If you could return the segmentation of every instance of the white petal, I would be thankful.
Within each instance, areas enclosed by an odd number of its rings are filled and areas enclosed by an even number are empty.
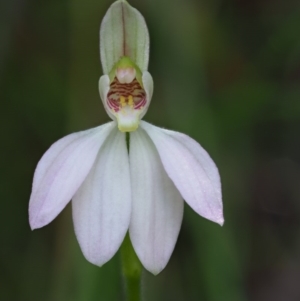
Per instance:
[[[103,19],[100,30],[100,52],[102,65],[104,74],[109,74],[115,64],[121,57],[126,56],[130,58],[134,62],[135,62],[142,72],[147,70],[149,57],[149,33],[144,19],[140,12],[131,6],[125,1],[121,0],[115,2],[111,5]]]
[[[140,129],[130,134],[130,165],[132,185],[132,214],[130,226],[130,235],[134,249],[145,268],[154,274],[158,274],[166,265],[173,251],[179,232],[182,220],[183,212],[183,200],[180,194],[166,173],[154,144],[144,130]]]
[[[187,203],[200,215],[221,225],[224,223],[222,202],[221,195],[221,185],[218,170],[213,161],[204,149],[195,141],[189,137],[183,134],[159,128],[142,121],[140,126],[144,128],[151,138],[156,146],[163,164],[167,173],[174,183]]]
[[[111,111],[109,108],[106,99],[107,101],[107,95],[109,91],[110,87],[110,80],[108,75],[104,75],[100,77],[98,84],[99,91],[100,97],[102,101],[104,107],[107,113],[112,120],[115,120],[116,118],[111,112]]]
[[[88,261],[100,266],[109,261],[119,248],[129,227],[131,208],[131,194],[129,164],[128,153],[124,134],[115,129],[108,138],[101,149],[94,165],[86,179],[73,198],[72,202],[74,226],[76,235],[84,255]]]
[[[144,118],[143,117],[146,113],[151,102],[152,97],[154,88],[154,85],[153,80],[151,75],[148,71],[144,71],[142,75],[142,80],[144,88],[146,93],[147,101],[145,108],[144,107],[142,114],[141,112],[140,118]]]
[[[39,228],[51,222],[61,211],[71,199],[74,194],[82,183],[90,170],[100,147],[111,131],[115,126],[114,122],[109,123],[93,129],[72,134],[65,137],[54,143],[42,157],[37,166],[34,176],[33,185],[29,206],[29,216],[30,224],[32,229]]]

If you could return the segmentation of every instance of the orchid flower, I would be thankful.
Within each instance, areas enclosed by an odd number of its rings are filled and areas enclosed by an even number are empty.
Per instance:
[[[154,274],[159,273],[167,264],[175,246],[182,222],[184,201],[197,213],[205,218],[222,225],[224,221],[223,216],[220,178],[217,167],[206,151],[195,141],[186,135],[157,127],[141,120],[148,109],[153,94],[153,79],[147,70],[149,57],[149,36],[147,27],[142,15],[124,0],[117,0],[108,10],[100,27],[100,54],[104,74],[99,81],[100,96],[106,111],[113,121],[92,129],[68,135],[52,145],[40,160],[35,171],[29,207],[29,221],[32,229],[43,227],[52,221],[72,199],[72,210],[75,233],[82,251],[87,260],[96,265],[101,266],[112,258],[119,248],[128,230],[136,254],[145,268]],[[126,133],[129,133],[129,145],[127,145]]]

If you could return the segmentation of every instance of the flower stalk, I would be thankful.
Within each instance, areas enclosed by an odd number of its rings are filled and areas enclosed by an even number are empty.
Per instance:
[[[125,293],[127,301],[137,301],[141,300],[141,282],[142,266],[133,248],[128,234],[127,234],[121,247],[121,255],[122,271],[124,279],[125,285]]]

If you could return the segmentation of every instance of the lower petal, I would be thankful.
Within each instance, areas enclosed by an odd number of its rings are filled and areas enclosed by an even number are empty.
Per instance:
[[[221,190],[221,184],[218,170],[213,161],[207,153],[197,142],[186,135],[172,131],[161,129],[146,122],[142,121],[141,126],[148,134],[154,143],[157,149],[165,169],[167,173],[174,183],[187,203],[200,215],[221,225],[224,223]]]
[[[129,227],[131,208],[131,192],[128,153],[124,134],[115,129],[108,138],[100,151],[93,167],[86,179],[73,198],[72,203],[74,227],[76,235],[83,253],[87,260],[94,264],[100,266],[107,262],[116,252],[119,248]]]
[[[130,236],[134,248],[140,260],[146,269],[154,274],[158,274],[167,264],[175,246],[180,229],[183,213],[183,200],[180,194],[166,173],[159,157],[159,155],[153,143],[143,129],[140,129],[130,134],[130,166],[132,185],[132,213],[130,227]]]
[[[65,137],[53,144],[43,156],[39,162],[35,171],[32,190],[29,205],[29,220],[32,229],[39,228],[51,222],[57,216],[70,200],[84,180],[91,168],[98,153],[99,149],[111,131],[116,125],[112,122],[93,129],[72,134]]]

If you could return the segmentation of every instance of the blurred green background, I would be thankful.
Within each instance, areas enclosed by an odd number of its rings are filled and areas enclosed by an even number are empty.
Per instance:
[[[186,133],[197,140],[211,154],[219,168],[222,180],[225,217],[226,222],[223,228],[198,216],[186,205],[182,229],[173,255],[165,270],[155,277],[147,272],[143,273],[142,287],[144,300],[233,301],[300,301],[300,67],[300,4],[298,0],[131,0],[131,4],[145,16],[151,36],[151,55],[149,69],[155,81],[154,96],[145,120],[160,126]],[[34,169],[41,156],[54,141],[68,133],[89,128],[109,121],[98,95],[97,81],[102,73],[99,58],[99,25],[112,0],[9,0],[0,3],[0,92],[1,108],[0,129],[1,137],[0,186],[0,300],[65,301],[124,300],[119,253],[108,263],[101,268],[95,267],[84,259],[74,235],[69,205],[48,227],[30,232],[27,210]]]

